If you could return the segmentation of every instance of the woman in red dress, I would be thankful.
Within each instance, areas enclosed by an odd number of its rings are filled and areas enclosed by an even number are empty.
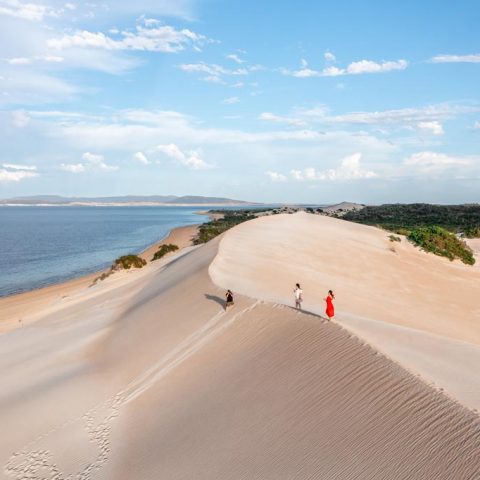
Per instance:
[[[327,297],[325,299],[327,305],[326,308],[326,312],[325,312],[329,319],[330,321],[334,316],[334,310],[333,299],[335,298],[334,294],[332,290],[329,290],[328,293]]]

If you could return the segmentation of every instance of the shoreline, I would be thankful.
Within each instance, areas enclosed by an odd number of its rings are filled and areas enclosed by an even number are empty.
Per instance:
[[[91,287],[94,281],[103,273],[109,272],[110,268],[106,268],[81,276],[38,288],[5,296],[0,298],[0,335],[35,321],[36,320],[27,321],[30,317],[54,303]],[[179,248],[177,253],[185,248],[193,245],[193,239],[200,224],[194,224],[175,227],[163,238],[154,242],[136,254],[147,261],[147,266],[151,264],[151,258],[161,245],[168,243],[175,243]],[[167,254],[164,258],[168,258],[173,252]],[[128,272],[136,272],[136,268]]]

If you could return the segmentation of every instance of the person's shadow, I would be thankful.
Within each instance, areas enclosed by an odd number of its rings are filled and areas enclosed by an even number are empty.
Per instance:
[[[205,298],[207,299],[215,302],[222,306],[222,308],[225,308],[225,300],[217,296],[208,294],[205,294]]]

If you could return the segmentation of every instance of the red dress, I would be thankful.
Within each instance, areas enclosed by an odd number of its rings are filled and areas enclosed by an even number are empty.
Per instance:
[[[330,295],[326,297],[326,301],[327,305],[326,310],[326,315],[330,318],[334,317],[334,307],[331,296]]]

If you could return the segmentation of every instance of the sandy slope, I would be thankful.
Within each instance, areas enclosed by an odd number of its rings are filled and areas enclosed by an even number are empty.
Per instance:
[[[284,304],[292,304],[294,282],[300,282],[305,294],[305,309],[324,315],[324,298],[328,289],[333,289],[337,295],[336,303],[337,321],[366,339],[377,348],[429,381],[433,382],[473,409],[480,409],[480,376],[478,368],[480,364],[480,273],[478,269],[422,252],[405,241],[392,243],[383,230],[331,218],[300,213],[267,217],[243,224],[227,233],[221,242],[219,254],[210,268],[211,276],[217,284],[253,297]]]
[[[113,285],[107,283],[59,306],[37,322],[0,336],[0,422],[1,426],[0,447],[0,478],[44,480],[103,479],[121,480],[222,479],[403,479],[474,480],[480,469],[480,417],[419,380],[335,324],[324,322],[318,317],[236,295],[234,308],[223,311],[223,291],[213,284],[207,271],[217,252],[218,240],[202,247],[185,250],[173,260]]]

